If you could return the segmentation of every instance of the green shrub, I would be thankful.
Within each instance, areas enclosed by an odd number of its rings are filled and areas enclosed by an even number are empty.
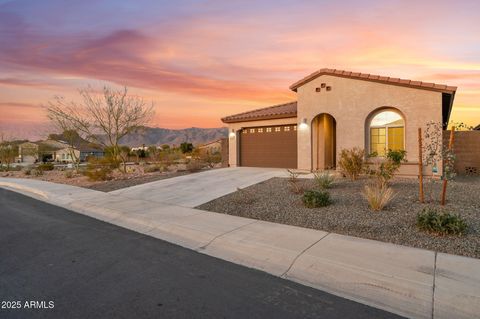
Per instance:
[[[45,163],[42,163],[37,166],[37,169],[43,171],[49,171],[54,170],[54,164],[49,162]]]
[[[401,163],[406,161],[406,156],[407,152],[404,150],[393,150],[389,149],[387,152],[386,157],[388,160],[398,165],[402,164]]]
[[[309,191],[305,191],[302,199],[306,207],[311,208],[320,207],[324,207],[330,205],[332,202],[329,193],[325,191],[313,190],[307,190]]]
[[[373,165],[367,169],[367,173],[371,176],[377,179],[378,183],[386,184],[392,179],[394,175],[399,169],[402,162],[406,162],[406,151],[402,150],[388,150],[385,159],[373,159]],[[370,157],[374,157],[378,155],[375,154],[370,154]]]
[[[370,208],[375,211],[380,211],[393,199],[395,195],[393,191],[386,183],[375,182],[365,186],[364,191],[364,196],[367,200]]]
[[[365,162],[364,160],[365,154],[364,150],[356,147],[350,149],[345,149],[341,150],[339,163],[338,164],[342,172],[348,177],[352,180],[356,180],[364,168]]]
[[[335,176],[328,171],[323,171],[321,172],[314,172],[314,178],[315,182],[320,189],[327,189],[331,188],[335,180]]]
[[[455,215],[445,212],[439,212],[433,208],[424,208],[421,213],[417,214],[417,219],[416,226],[421,230],[440,235],[460,235],[464,234],[467,229],[467,225],[465,221],[459,215]]]

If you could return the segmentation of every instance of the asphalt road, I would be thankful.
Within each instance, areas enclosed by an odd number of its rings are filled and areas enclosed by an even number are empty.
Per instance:
[[[153,238],[146,236],[8,191],[0,188],[0,303],[0,318],[217,318],[399,318],[392,314],[338,297],[254,270],[211,257]],[[16,305],[21,308],[10,309]]]

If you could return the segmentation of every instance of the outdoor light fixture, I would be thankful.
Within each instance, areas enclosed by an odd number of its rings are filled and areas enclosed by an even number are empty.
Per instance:
[[[234,129],[232,129],[229,135],[230,138],[234,138],[236,134],[235,133]]]
[[[306,118],[302,118],[301,122],[299,126],[300,129],[304,129],[308,128],[307,120]]]

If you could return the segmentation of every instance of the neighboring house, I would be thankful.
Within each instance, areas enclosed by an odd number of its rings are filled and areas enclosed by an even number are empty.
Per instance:
[[[145,146],[133,147],[131,148],[131,152],[135,152],[143,150],[144,151],[148,151],[148,147],[144,145]],[[161,147],[157,147],[158,150]]]
[[[212,154],[220,153],[222,149],[222,139],[218,139],[218,140],[198,146],[197,148],[201,153]]]
[[[473,130],[479,130],[480,132],[480,124],[476,126]]]
[[[26,142],[18,145],[18,160],[16,160],[20,163],[27,163],[32,164],[38,161],[39,157],[39,147],[37,144],[30,142]]]
[[[69,147],[58,150],[55,153],[54,161],[59,162],[67,163],[71,163],[73,162],[72,155],[72,148]],[[78,159],[80,156],[80,151],[77,149],[73,149],[73,153],[75,158]]]
[[[105,156],[105,152],[104,151],[100,145],[92,144],[86,144],[84,145],[80,145],[78,148],[80,153],[79,157],[82,162],[86,161],[90,158],[93,157],[100,158]]]
[[[336,167],[341,149],[362,148],[369,154],[375,152],[381,157],[389,149],[406,150],[408,162],[401,167],[400,174],[414,175],[418,173],[418,128],[425,128],[428,121],[448,123],[456,89],[451,86],[330,69],[322,69],[289,86],[291,90],[297,93],[297,101],[268,107],[225,117],[221,120],[229,126],[229,166],[242,166],[292,168],[311,170],[332,168]]]

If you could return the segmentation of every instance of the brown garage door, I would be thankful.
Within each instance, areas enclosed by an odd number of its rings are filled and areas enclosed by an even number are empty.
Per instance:
[[[242,129],[240,136],[240,165],[250,167],[262,167],[285,168],[297,168],[297,129],[296,125],[284,125],[280,126],[269,126],[249,128]]]

